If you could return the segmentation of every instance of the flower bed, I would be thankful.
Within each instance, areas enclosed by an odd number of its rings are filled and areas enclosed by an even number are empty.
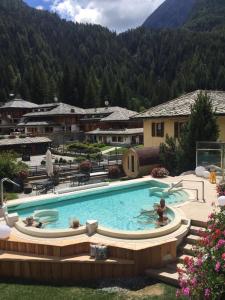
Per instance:
[[[196,246],[196,257],[192,258],[186,257],[184,261],[184,268],[178,270],[181,290],[178,290],[177,295],[183,295],[190,299],[212,299],[219,300],[225,299],[225,210],[218,213],[212,213],[209,218],[206,231],[201,231],[201,237],[200,241]]]
[[[163,178],[169,175],[169,171],[166,169],[161,167],[159,168],[154,168],[151,172],[151,176],[155,178]]]

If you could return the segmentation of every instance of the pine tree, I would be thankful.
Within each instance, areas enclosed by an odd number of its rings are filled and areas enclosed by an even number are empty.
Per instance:
[[[219,136],[219,129],[215,113],[213,109],[212,103],[210,98],[206,93],[200,92],[194,104],[191,108],[191,114],[187,124],[186,125],[181,136],[180,143],[180,152],[178,153],[179,159],[180,169],[188,170],[195,168],[196,160],[196,142],[201,141],[216,141]]]

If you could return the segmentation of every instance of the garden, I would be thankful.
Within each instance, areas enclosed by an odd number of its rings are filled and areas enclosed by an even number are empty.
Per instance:
[[[179,282],[181,289],[177,291],[177,296],[183,295],[189,299],[205,299],[220,300],[225,299],[225,209],[222,207],[220,212],[216,211],[209,216],[206,230],[200,232],[201,238],[195,248],[195,258],[186,257],[184,261],[183,267],[178,270],[179,276]],[[217,190],[221,191],[220,185]],[[224,183],[223,188],[224,190]]]
[[[28,175],[28,166],[24,163],[20,161],[18,163],[17,158],[17,154],[11,151],[7,152],[1,153],[0,158],[0,179],[7,178],[8,178],[12,180],[17,183],[20,187],[15,189],[16,188],[9,183],[5,183],[4,185],[5,191],[4,198],[7,200],[11,200],[17,198],[17,192],[18,192],[22,191]]]

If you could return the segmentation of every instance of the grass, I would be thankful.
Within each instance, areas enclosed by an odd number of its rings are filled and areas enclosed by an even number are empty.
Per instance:
[[[18,199],[18,194],[16,193],[6,193],[5,192],[4,197],[7,201]]]
[[[30,284],[7,282],[0,282],[0,299],[9,300],[31,300],[47,300],[51,299],[58,300],[62,299],[71,300],[127,300],[125,299],[134,300],[174,300],[175,298],[176,288],[168,285],[162,284],[151,284],[145,287],[138,290],[125,290],[122,292],[110,292],[110,290],[106,291],[99,289],[96,287],[81,287],[71,286],[67,287],[65,286],[50,286],[38,284]]]

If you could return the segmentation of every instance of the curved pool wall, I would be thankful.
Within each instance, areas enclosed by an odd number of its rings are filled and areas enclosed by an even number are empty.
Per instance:
[[[136,183],[128,182],[124,183],[114,186],[110,186],[106,188],[96,188],[92,190],[85,191],[81,191],[74,193],[68,194],[61,196],[52,197],[51,199],[44,199],[30,202],[26,203],[21,203],[17,205],[9,204],[9,213],[11,211],[20,213],[20,209],[29,209],[33,211],[39,209],[43,209],[43,206],[47,205],[50,203],[56,205],[62,204],[65,201],[78,199],[85,196],[94,195],[99,195],[103,193],[109,192],[116,192],[129,188],[139,187],[147,184],[151,187],[155,187],[168,188],[169,185],[153,180],[147,180],[140,182]],[[97,231],[100,234],[115,237],[136,239],[141,238],[147,238],[161,236],[169,233],[175,230],[179,227],[181,223],[181,219],[178,213],[175,209],[170,207],[169,211],[174,217],[172,221],[167,225],[161,228],[144,230],[121,230],[117,228],[113,228],[109,226],[106,226],[100,222]],[[17,229],[25,233],[33,236],[46,237],[57,237],[70,236],[85,233],[86,231],[85,225],[81,227],[77,229],[63,228],[54,229],[50,228],[41,229],[26,227],[22,221],[20,221],[16,225]],[[185,199],[182,201],[187,201],[187,194],[184,194]],[[41,208],[38,207],[42,206]]]

